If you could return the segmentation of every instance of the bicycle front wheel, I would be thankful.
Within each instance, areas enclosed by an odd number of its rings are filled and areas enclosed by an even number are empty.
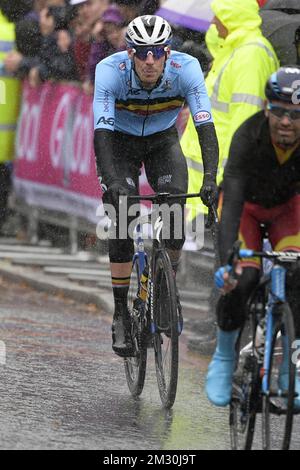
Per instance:
[[[177,303],[175,278],[173,272],[170,260],[167,253],[161,251],[155,261],[155,266],[153,284],[153,312],[155,328],[154,341],[154,346],[156,373],[160,396],[163,406],[168,409],[172,407],[176,397],[178,374],[179,340],[178,326]]]
[[[263,397],[262,423],[263,437],[263,449],[268,450],[276,449],[289,450],[293,424],[296,367],[292,360],[292,345],[295,339],[293,315],[288,304],[283,304],[279,306],[282,321],[275,328],[272,343],[270,368],[268,372],[268,394]]]
[[[141,315],[145,312],[136,312],[134,309],[134,301],[137,297],[139,289],[140,280],[141,272],[140,274],[138,259],[134,262],[131,276],[130,287],[128,295],[128,306],[131,317],[131,334],[134,346],[135,354],[133,357],[124,358],[125,373],[128,387],[133,397],[137,397],[142,393],[144,386],[146,372],[147,356],[147,346],[144,340],[144,334],[145,322]]]

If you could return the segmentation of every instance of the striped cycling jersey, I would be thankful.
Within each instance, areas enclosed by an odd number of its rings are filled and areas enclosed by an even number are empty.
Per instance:
[[[102,61],[97,65],[95,83],[94,106],[94,128],[99,129],[114,130],[136,136],[146,136],[166,130],[173,126],[181,109],[185,102],[188,104],[196,126],[212,121],[210,101],[207,95],[203,74],[198,60],[187,54],[172,51],[166,62],[164,72],[158,86],[151,90],[143,89],[137,76],[132,67],[132,62],[129,58],[127,52],[123,51],[112,55]]]

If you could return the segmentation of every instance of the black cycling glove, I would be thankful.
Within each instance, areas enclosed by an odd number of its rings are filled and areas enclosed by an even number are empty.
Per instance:
[[[202,187],[200,191],[200,196],[204,204],[209,207],[210,206],[216,202],[218,198],[218,188],[215,179],[208,174],[204,175],[203,183]]]
[[[116,207],[118,207],[119,203],[119,196],[127,196],[129,195],[129,191],[124,185],[121,180],[113,180],[106,190],[103,195],[103,202],[106,204],[111,204]],[[104,187],[102,184],[102,189],[104,189]]]

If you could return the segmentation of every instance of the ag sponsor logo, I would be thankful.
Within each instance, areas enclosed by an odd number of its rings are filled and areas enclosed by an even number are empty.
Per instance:
[[[206,122],[210,120],[211,118],[211,114],[209,112],[205,111],[203,111],[196,113],[194,116],[194,122],[198,123],[201,122]]]
[[[137,95],[141,94],[141,90],[139,89],[132,88],[132,85],[131,80],[128,80],[127,83],[128,88],[129,88],[126,94],[127,96],[132,95]]]
[[[114,117],[113,119],[112,117],[106,118],[105,116],[101,116],[98,121],[97,124],[97,125],[101,124],[108,125],[113,127],[115,123]]]

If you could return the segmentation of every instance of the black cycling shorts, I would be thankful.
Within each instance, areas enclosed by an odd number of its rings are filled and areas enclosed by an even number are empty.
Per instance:
[[[138,180],[142,165],[144,163],[147,178],[149,183],[155,192],[168,192],[174,194],[187,192],[188,182],[188,178],[187,163],[180,146],[177,132],[175,128],[145,137],[133,136],[114,131],[114,138],[113,149],[115,170],[122,183],[129,191],[131,195],[138,194]],[[116,263],[130,262],[132,258],[134,249],[132,238],[122,239],[118,238],[109,240],[109,253],[110,261]],[[185,242],[183,226],[182,229],[182,237],[179,239],[174,238],[173,216],[171,216],[170,238],[166,242],[167,248],[174,250],[180,250]],[[116,225],[116,233],[119,234],[119,224],[120,216],[118,212],[118,208],[115,208],[117,214]],[[127,225],[134,220],[134,217],[127,217]],[[180,202],[182,209],[185,202]]]

